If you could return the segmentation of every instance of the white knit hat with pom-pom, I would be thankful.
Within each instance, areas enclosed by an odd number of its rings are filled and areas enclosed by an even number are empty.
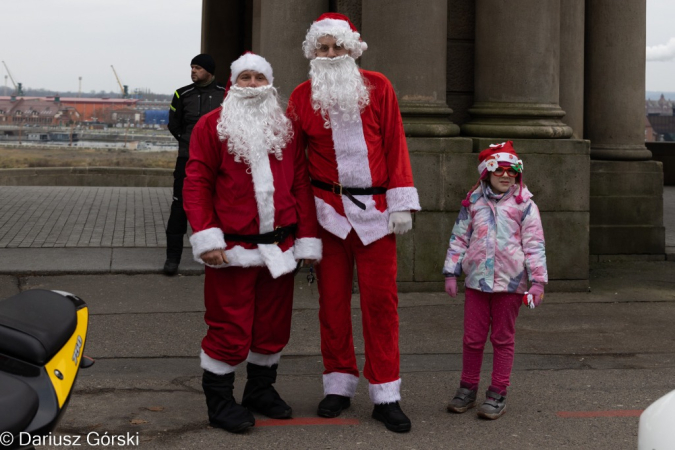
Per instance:
[[[306,58],[311,60],[316,57],[316,51],[320,46],[318,39],[324,36],[332,36],[336,39],[337,44],[349,50],[351,56],[355,59],[359,58],[368,47],[366,43],[361,40],[360,34],[347,16],[337,13],[324,13],[312,24],[307,33],[303,46],[303,50]]]

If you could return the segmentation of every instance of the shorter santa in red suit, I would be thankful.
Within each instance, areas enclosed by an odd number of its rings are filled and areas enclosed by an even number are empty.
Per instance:
[[[233,432],[241,432],[256,423],[250,410],[278,419],[291,418],[291,409],[280,397],[274,387],[280,353],[289,340],[292,312],[293,272],[299,259],[319,261],[322,251],[321,241],[317,237],[318,230],[315,207],[303,149],[294,145],[292,127],[279,104],[271,66],[262,56],[247,53],[231,64],[231,86],[221,107],[200,119],[192,133],[183,194],[185,210],[193,230],[190,240],[196,260],[205,264],[205,320],[209,329],[202,343],[201,366],[204,370],[202,383],[211,424]],[[247,360],[247,380],[241,406],[232,397],[235,367]]]
[[[297,87],[291,95],[287,112],[293,123],[296,146],[307,150],[323,248],[323,259],[317,267],[320,299],[321,346],[324,365],[324,399],[319,403],[318,414],[324,417],[335,417],[349,406],[359,379],[352,336],[351,292],[354,263],[357,270],[363,322],[366,361],[363,372],[369,383],[369,393],[374,405],[373,416],[392,431],[405,432],[411,430],[411,422],[399,406],[400,392],[396,271],[396,236],[412,229],[411,211],[420,210],[418,194],[414,186],[408,151],[396,95],[390,82],[383,74],[359,69],[355,61],[367,47],[347,17],[336,13],[326,13],[311,25],[303,45],[304,54],[310,61],[310,79]]]

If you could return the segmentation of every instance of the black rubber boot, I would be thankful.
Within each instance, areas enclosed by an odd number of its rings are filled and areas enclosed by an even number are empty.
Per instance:
[[[328,418],[334,418],[339,416],[343,410],[349,408],[351,403],[349,397],[333,394],[329,394],[318,404],[317,414],[318,416]]]
[[[171,276],[175,275],[178,271],[183,249],[183,234],[167,234],[167,258],[165,262],[163,270],[165,274]]]
[[[292,414],[292,409],[279,395],[272,385],[276,382],[277,370],[278,364],[268,367],[247,363],[247,373],[248,379],[245,388],[242,400],[242,405],[254,411],[274,419],[290,419]]]
[[[212,426],[221,428],[233,433],[239,433],[255,425],[255,419],[249,410],[238,404],[233,397],[233,387],[235,374],[231,373],[224,375],[217,375],[205,370],[203,374],[202,385],[205,394],[208,411],[209,421]]]
[[[396,432],[408,432],[411,428],[411,421],[403,412],[398,402],[393,403],[379,404],[375,404],[372,417],[377,420],[383,422],[387,429]]]

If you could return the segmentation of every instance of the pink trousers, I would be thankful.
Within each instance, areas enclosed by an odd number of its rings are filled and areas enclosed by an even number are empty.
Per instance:
[[[365,246],[353,229],[344,240],[321,228],[320,233],[323,244],[323,259],[317,266],[318,287],[320,298],[321,351],[325,368],[324,374],[339,372],[359,377],[352,334],[351,296],[354,262],[357,268],[366,356],[364,376],[372,384],[388,383],[399,379],[399,321],[397,308],[398,302],[396,279],[396,241],[393,233]]]
[[[522,299],[523,294],[503,293],[486,293],[473,289],[467,288],[465,294],[463,352],[463,367],[461,380],[463,385],[477,387],[479,381],[484,349],[488,334],[491,328],[490,338],[493,348],[493,365],[491,390],[496,390],[505,393],[509,384],[514,358],[515,336],[515,325]]]

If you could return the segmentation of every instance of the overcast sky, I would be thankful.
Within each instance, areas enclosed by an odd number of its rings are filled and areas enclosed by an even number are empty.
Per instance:
[[[189,84],[189,60],[200,52],[201,0],[0,0],[0,59],[7,63],[16,82],[22,82],[25,87],[50,89],[56,91],[78,91],[78,77],[82,76],[82,91],[87,92],[92,90],[120,91],[110,66],[114,65],[123,84],[129,85],[130,90],[150,88],[153,92],[170,94],[178,87]],[[646,90],[675,92],[675,29],[671,26],[675,15],[675,0],[647,0],[647,37],[648,55],[646,78]],[[0,84],[4,86],[5,69],[0,67]]]

